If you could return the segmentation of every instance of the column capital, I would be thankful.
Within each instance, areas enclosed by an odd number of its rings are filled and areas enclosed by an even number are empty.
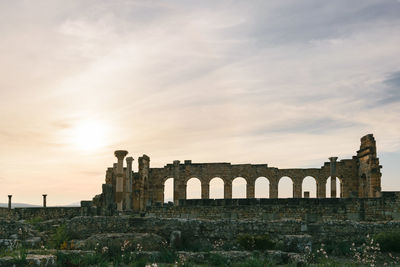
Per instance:
[[[339,157],[331,157],[329,158],[330,162],[336,162],[338,158]]]
[[[46,197],[48,195],[46,194],[42,194],[43,197]]]
[[[13,195],[8,195],[8,198],[11,198],[12,196]]]
[[[133,164],[131,163],[135,160],[134,159],[133,157],[127,157],[126,160],[127,164]]]
[[[123,159],[128,153],[128,151],[124,150],[116,150],[114,153],[114,154],[120,161],[120,159],[124,160]]]

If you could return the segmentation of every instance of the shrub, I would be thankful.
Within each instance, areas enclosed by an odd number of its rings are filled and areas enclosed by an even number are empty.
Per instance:
[[[245,260],[240,262],[233,263],[232,266],[237,267],[263,267],[270,266],[274,266],[276,265],[272,262],[268,261],[268,259],[266,258],[252,256]]]
[[[228,259],[225,257],[219,254],[218,254],[213,253],[209,255],[208,261],[211,265],[212,266],[229,266],[227,262],[228,262]]]
[[[164,248],[160,251],[159,255],[158,260],[163,263],[173,263],[177,260],[178,256],[176,252],[173,250],[168,248]]]
[[[50,244],[53,248],[60,249],[64,249],[73,248],[69,241],[77,237],[76,236],[72,231],[71,231],[67,229],[65,225],[61,225],[56,229],[55,233],[51,236],[50,240]]]
[[[272,249],[275,247],[275,243],[270,239],[268,235],[256,235],[242,234],[238,236],[237,240],[240,246],[246,250],[261,250]]]
[[[375,241],[380,244],[381,251],[388,252],[400,252],[400,231],[397,231],[393,232],[382,232],[376,235],[375,237]]]
[[[69,254],[62,252],[57,252],[56,255],[56,266],[108,266],[107,259],[102,256],[103,255],[95,254],[86,254],[82,255],[76,254]]]

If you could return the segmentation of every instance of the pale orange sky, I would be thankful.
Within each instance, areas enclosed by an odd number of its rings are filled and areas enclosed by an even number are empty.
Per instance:
[[[67,1],[39,0],[35,1],[4,1],[0,3],[0,73],[0,202],[7,202],[7,194],[14,194],[13,201],[40,204],[44,193],[48,193],[48,205],[62,205],[89,199],[100,192],[106,168],[114,163],[113,150],[126,148],[135,159],[142,154],[150,155],[152,167],[160,167],[177,159],[198,162],[264,163],[277,167],[320,167],[328,157],[350,158],[358,150],[360,137],[371,132],[376,138],[383,169],[383,190],[400,190],[400,183],[397,175],[400,157],[400,34],[400,1],[339,1],[323,3],[317,0],[268,2],[218,1],[184,1]]]

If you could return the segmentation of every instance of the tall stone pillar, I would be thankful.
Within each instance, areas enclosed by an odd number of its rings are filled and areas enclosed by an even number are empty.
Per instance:
[[[146,206],[152,201],[152,195],[150,191],[149,183],[148,178],[149,178],[150,158],[146,155],[142,155],[144,156],[139,157],[139,184],[138,182],[139,188],[140,209],[141,211],[145,210]]]
[[[302,198],[302,179],[296,178],[295,177],[293,184],[293,198]]]
[[[173,163],[173,177],[174,175],[173,190],[174,204],[178,206],[179,200],[181,197],[181,191],[182,189],[180,185],[180,161],[178,160],[174,160]]]
[[[201,198],[204,199],[209,199],[209,182],[203,182],[201,185]]]
[[[47,206],[46,200],[47,196],[47,194],[43,194],[42,197],[43,195],[43,207],[46,208]]]
[[[246,198],[255,198],[255,181],[253,180],[251,180],[247,182],[246,189]]]
[[[330,168],[331,186],[331,198],[335,198],[337,197],[336,190],[336,181],[337,173],[336,166],[336,162],[338,158],[336,157],[331,157],[329,158],[330,162]]]
[[[226,181],[224,184],[224,198],[227,199],[232,199],[232,182],[230,181]]]
[[[8,195],[8,209],[11,210],[12,196],[13,195]]]
[[[278,198],[278,179],[271,179],[270,182],[269,190],[270,190],[269,194],[269,198],[274,199],[274,198]]]
[[[125,180],[126,189],[125,190],[125,206],[127,210],[132,210],[132,196],[133,180],[132,167],[133,157],[128,157],[126,158],[127,166]]]
[[[116,178],[116,193],[115,198],[116,196],[117,210],[122,212],[123,208],[124,189],[123,168],[123,162],[125,157],[128,153],[128,151],[122,150],[118,150],[114,153],[117,158],[118,162],[117,161]]]

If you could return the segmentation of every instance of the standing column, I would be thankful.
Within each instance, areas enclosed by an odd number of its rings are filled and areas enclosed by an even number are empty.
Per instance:
[[[230,181],[226,181],[224,184],[224,198],[227,199],[232,199],[232,182]]]
[[[46,200],[47,196],[47,194],[43,194],[42,197],[43,195],[43,207],[46,208],[47,206]]]
[[[122,212],[123,208],[123,200],[124,194],[123,196],[124,189],[124,185],[123,187],[124,182],[123,177],[123,161],[125,157],[128,153],[128,151],[122,150],[118,150],[114,153],[118,160],[117,164],[116,175],[116,196],[117,210]]]
[[[204,181],[201,185],[201,198],[204,199],[209,199],[209,181],[205,182]]]
[[[180,161],[178,160],[174,160],[173,163],[173,173],[174,177],[173,186],[173,190],[174,204],[177,205],[178,205],[179,199],[181,198],[180,175]]]
[[[274,178],[276,179],[271,178],[270,180],[269,191],[270,191],[269,194],[269,198],[274,199],[278,198],[278,179]]]
[[[317,198],[326,198],[326,180],[322,179],[317,179]]]
[[[12,200],[12,195],[8,195],[8,209],[11,210],[11,202],[12,204],[11,200],[12,202],[11,198]]]
[[[300,178],[294,178],[293,187],[293,198],[302,198],[302,179]]]
[[[331,198],[335,198],[337,197],[336,192],[336,179],[337,173],[336,166],[336,162],[338,158],[336,157],[331,157],[329,158],[330,162],[330,168],[331,186]]]
[[[133,157],[127,157],[126,159],[127,165],[125,181],[126,188],[125,191],[125,197],[126,209],[128,210],[132,210],[132,194],[133,182],[132,167]]]
[[[255,198],[255,182],[252,178],[252,180],[248,181],[246,187],[246,198]]]

